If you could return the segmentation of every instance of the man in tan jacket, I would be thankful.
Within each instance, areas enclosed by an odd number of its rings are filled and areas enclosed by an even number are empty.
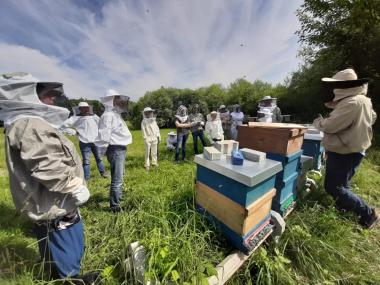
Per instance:
[[[320,117],[314,120],[313,125],[318,129],[324,132],[324,136],[322,143],[326,150],[327,154],[325,185],[325,190],[332,195],[336,202],[337,208],[346,211],[351,211],[357,214],[360,218],[359,222],[363,227],[370,228],[374,226],[379,218],[374,208],[369,207],[364,201],[350,190],[350,182],[371,143],[372,135],[372,126],[376,119],[376,114],[373,110],[371,100],[366,96],[368,80],[364,79],[358,79],[354,70],[350,69],[346,69],[337,73],[331,78],[323,78],[322,80],[326,86],[333,90],[334,96],[331,101],[327,102],[326,106],[333,109],[328,118]]]
[[[70,112],[65,108],[57,106],[59,99],[65,98],[61,83],[51,82],[41,82],[26,72],[0,75],[0,120],[4,120],[6,160],[8,168],[11,194],[16,208],[34,223],[34,229],[42,259],[46,262],[50,277],[62,279],[69,277],[77,278],[80,271],[80,264],[84,249],[83,225],[78,207],[87,201],[90,195],[85,183],[81,161],[72,142],[57,130],[68,116]],[[79,277],[86,284],[93,281],[96,275],[90,275]]]

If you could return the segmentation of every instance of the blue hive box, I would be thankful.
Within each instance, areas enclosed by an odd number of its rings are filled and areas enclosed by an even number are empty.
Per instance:
[[[300,159],[303,152],[302,150],[286,155],[275,154],[271,153],[267,153],[267,158],[281,162],[283,167],[283,171],[279,173],[276,177],[276,184],[280,183],[280,181],[285,181],[289,179],[289,178],[299,171],[300,163]]]
[[[298,171],[294,173],[284,181],[276,181],[275,188],[277,189],[276,194],[276,196],[272,200],[277,202],[282,203],[291,195],[297,196],[297,192],[296,187],[297,189],[298,175]]]
[[[245,207],[247,207],[259,198],[275,187],[275,175],[282,170],[281,163],[268,159],[260,163],[247,160],[245,160],[244,165],[240,166],[233,165],[226,160],[224,155],[221,160],[210,161],[204,158],[202,154],[195,156],[194,161],[197,165],[197,181],[198,181],[206,185],[237,203]]]
[[[280,202],[273,200],[272,206],[272,210],[276,211],[276,212],[280,213],[281,216],[284,216],[287,212],[290,207],[295,203],[297,196],[293,194],[290,194],[289,196]]]
[[[323,146],[321,145],[321,141],[323,137],[323,133],[315,134],[311,134],[307,133],[304,135],[304,139],[302,147],[303,151],[303,154],[309,156],[313,157],[314,161],[313,169],[320,171],[322,164],[322,157],[324,150]]]

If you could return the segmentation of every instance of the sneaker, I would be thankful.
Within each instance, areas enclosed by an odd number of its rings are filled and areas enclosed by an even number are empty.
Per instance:
[[[109,178],[110,176],[107,172],[103,172],[105,173],[101,174],[101,177],[105,178]]]
[[[361,226],[367,229],[371,229],[374,228],[379,220],[379,215],[377,214],[375,209],[374,208],[370,217],[367,221],[361,220],[360,221]]]

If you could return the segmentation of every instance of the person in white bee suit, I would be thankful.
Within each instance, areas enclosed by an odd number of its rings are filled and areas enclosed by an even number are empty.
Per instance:
[[[141,123],[141,127],[142,135],[144,140],[145,148],[145,162],[144,166],[147,171],[150,167],[150,155],[152,158],[152,166],[158,166],[157,157],[157,147],[160,140],[160,131],[155,118],[153,109],[149,107],[145,107],[143,111],[143,119]]]
[[[167,144],[166,143],[167,147],[167,150],[171,151],[176,149],[177,141],[177,136],[175,132],[169,132],[168,135],[166,142]]]
[[[216,142],[223,141],[224,139],[224,135],[222,125],[219,114],[215,110],[208,115],[207,116],[207,121],[205,129],[206,135],[206,136],[210,142],[210,143],[215,144]]]
[[[90,157],[92,152],[95,158],[100,175],[105,178],[109,177],[105,170],[105,168],[97,147],[94,142],[98,134],[98,129],[99,117],[95,114],[93,114],[92,107],[86,102],[80,102],[77,107],[73,108],[74,115],[65,121],[61,129],[71,135],[77,135],[79,140],[79,146],[82,154],[84,174],[86,180],[90,180]]]
[[[237,138],[238,132],[237,128],[243,124],[244,117],[244,113],[242,111],[241,113],[240,105],[234,105],[234,110],[231,114],[231,138],[234,140],[238,139]]]
[[[231,119],[230,112],[225,105],[221,105],[219,108],[220,119],[221,119],[224,135],[225,139],[231,139]]]
[[[79,207],[89,199],[90,195],[85,182],[81,160],[72,142],[63,135],[58,129],[69,116],[69,111],[65,108],[57,106],[64,97],[62,84],[55,82],[42,82],[27,73],[18,72],[0,75],[0,120],[4,121],[5,133],[5,146],[6,158],[9,175],[10,189],[16,209],[22,213],[34,223],[34,233],[38,241],[39,250],[42,258],[46,263],[44,268],[48,270],[49,277],[54,279],[61,278],[78,277],[80,270],[80,262],[84,252],[84,236],[82,219],[79,212]]]
[[[282,122],[282,117],[280,108],[277,105],[277,98],[273,98],[270,96],[265,96],[261,101],[260,99],[259,106],[258,115],[259,121],[264,122]]]
[[[123,179],[127,145],[132,144],[132,136],[122,116],[122,114],[127,112],[129,97],[121,94],[115,90],[109,89],[104,97],[100,99],[105,108],[105,110],[100,119],[98,136],[95,141],[95,143],[99,148],[100,154],[106,154],[108,160],[110,164],[111,174],[110,199],[110,209],[114,212],[121,212],[120,201],[122,194]]]

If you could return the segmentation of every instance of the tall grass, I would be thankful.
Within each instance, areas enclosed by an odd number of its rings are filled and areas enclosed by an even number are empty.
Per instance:
[[[90,200],[81,210],[85,223],[86,249],[83,261],[83,271],[98,270],[102,271],[103,284],[131,284],[130,276],[124,272],[123,262],[126,256],[128,243],[138,240],[146,246],[148,254],[148,267],[147,276],[152,279],[158,279],[164,284],[201,284],[205,282],[206,277],[213,274],[213,269],[232,249],[217,230],[194,211],[194,192],[195,164],[188,162],[178,165],[173,163],[174,154],[166,151],[163,142],[160,147],[160,164],[157,170],[146,172],[143,167],[143,142],[139,131],[133,131],[134,142],[127,150],[126,170],[122,205],[124,212],[120,214],[114,214],[108,211],[108,198],[109,180],[101,178],[93,162],[91,167],[92,179],[87,183],[92,196]],[[379,269],[380,230],[376,229],[372,231],[362,230],[357,226],[354,217],[336,212],[332,202],[321,189],[305,198],[287,220],[287,230],[277,245],[270,241],[259,249],[239,272],[232,279],[229,284],[372,284],[380,283]],[[0,284],[43,284],[48,283],[41,280],[41,270],[36,242],[31,233],[32,225],[15,211],[10,194],[4,154],[4,146],[0,145],[0,152],[0,246]],[[355,178],[355,190],[373,205],[379,206],[380,182],[380,174],[371,160],[366,160]],[[379,157],[380,151],[373,149],[370,157]],[[188,144],[188,153],[192,153],[192,145]],[[162,130],[162,134],[165,138],[168,130]]]

